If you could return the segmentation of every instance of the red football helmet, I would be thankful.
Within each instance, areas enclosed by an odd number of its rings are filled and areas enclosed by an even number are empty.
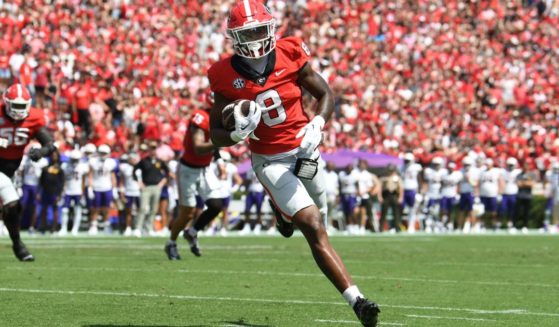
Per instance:
[[[268,8],[263,4],[254,0],[243,0],[237,2],[230,10],[227,26],[227,36],[232,39],[234,52],[240,56],[253,59],[262,57],[268,54],[274,49],[276,44],[275,35],[275,20],[272,16]]]
[[[31,103],[31,96],[29,92],[23,85],[19,84],[13,84],[5,90],[3,97],[5,105],[6,114],[10,117],[15,120],[23,120],[29,115]]]

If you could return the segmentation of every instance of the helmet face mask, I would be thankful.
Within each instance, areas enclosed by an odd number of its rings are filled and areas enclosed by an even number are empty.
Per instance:
[[[3,98],[5,105],[6,114],[11,118],[18,121],[23,120],[28,117],[30,111],[31,103],[31,97],[27,89],[20,84],[15,84],[6,89]]]

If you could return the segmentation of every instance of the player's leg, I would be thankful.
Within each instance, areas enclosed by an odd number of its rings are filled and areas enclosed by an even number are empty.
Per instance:
[[[0,204],[2,207],[4,224],[9,234],[12,244],[12,248],[16,257],[22,261],[34,261],[33,255],[29,252],[24,244],[21,240],[20,233],[20,220],[22,209],[17,192],[10,179],[4,174],[0,172]]]
[[[70,207],[70,203],[72,198],[68,195],[64,195],[63,200],[63,202],[61,212],[61,226],[60,230],[59,235],[63,236],[67,234],[68,228],[69,217]],[[77,203],[75,203],[74,206],[77,206]]]
[[[221,212],[222,213],[221,224],[221,228],[220,232],[222,236],[226,236],[227,235],[228,227],[229,211],[228,213],[231,197],[232,196],[227,197],[223,199],[223,204]]]
[[[256,219],[253,230],[256,235],[260,234],[262,227],[262,208],[264,201],[265,196],[265,192],[258,192],[255,197],[256,215]]]
[[[201,251],[199,247],[197,235],[198,231],[202,231],[218,216],[222,209],[223,205],[223,199],[219,198],[212,198],[205,201],[206,208],[196,219],[192,227],[187,229],[184,233],[184,237],[189,243],[191,252],[196,256],[201,256]]]
[[[54,233],[58,231],[59,213],[58,206],[58,202],[56,198],[54,196],[53,202],[51,206],[53,211],[53,221],[51,227],[51,233]]]
[[[245,201],[245,205],[244,216],[245,218],[243,228],[241,231],[241,234],[247,234],[251,231],[252,227],[251,218],[251,210],[255,203],[254,197],[255,193],[250,191],[246,194]]]
[[[168,216],[169,218],[168,212],[169,204],[169,200],[168,195],[165,199],[165,197],[161,197],[159,203],[159,214],[161,218],[162,233],[163,232],[164,232],[166,228],[168,221]]]
[[[294,223],[302,232],[308,243],[316,263],[326,276],[354,309],[359,318],[363,322],[367,321],[371,326],[375,326],[379,310],[377,305],[366,300],[352,280],[344,264],[330,243],[328,237],[324,223],[323,215],[327,215],[326,195],[322,184],[323,178],[322,167],[312,181],[306,181],[304,185],[292,172],[295,162],[268,162],[260,156],[253,154],[253,166],[258,177],[274,204],[283,215]]]
[[[74,199],[73,213],[73,217],[72,232],[71,230],[72,235],[77,236],[78,234],[82,218],[82,210],[81,197],[77,195]]]
[[[148,212],[150,203],[150,195],[147,189],[147,187],[145,187],[141,190],[140,201],[140,207],[138,211],[138,214],[136,218],[136,225],[135,230],[139,232],[141,234],[144,228],[144,224],[146,216]]]
[[[392,208],[394,223],[394,227],[396,232],[400,232],[401,230],[401,213],[402,209],[397,196],[395,196],[391,199],[392,203]]]
[[[150,209],[148,217],[148,228],[151,233],[153,233],[154,229],[154,225],[155,217],[157,214],[159,210],[159,206],[161,194],[161,189],[156,185],[152,186],[150,186]]]
[[[178,215],[171,225],[171,229],[170,238],[167,242],[164,249],[167,255],[170,260],[180,260],[180,256],[177,249],[176,241],[179,235],[184,229],[189,222],[195,218],[194,216],[196,212],[196,195],[198,191],[197,184],[201,178],[202,173],[201,169],[193,168],[180,164],[177,171],[177,177],[179,196],[179,210]]]

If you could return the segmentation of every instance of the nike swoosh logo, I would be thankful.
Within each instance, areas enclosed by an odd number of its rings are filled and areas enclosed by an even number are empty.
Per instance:
[[[247,124],[246,126],[242,127],[239,128],[243,131],[248,128],[249,125]]]
[[[283,69],[275,72],[275,76],[279,76],[287,69]]]

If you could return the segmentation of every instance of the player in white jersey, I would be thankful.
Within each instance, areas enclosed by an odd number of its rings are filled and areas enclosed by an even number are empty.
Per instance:
[[[23,217],[29,217],[30,224],[29,227],[29,232],[33,234],[36,223],[36,209],[37,200],[39,179],[41,175],[42,169],[48,165],[48,161],[46,158],[42,158],[37,161],[32,161],[27,155],[23,155],[22,162],[18,169],[17,175],[21,176],[22,194],[20,202],[23,209],[21,213]],[[30,148],[40,148],[40,146],[34,145]]]
[[[100,145],[98,149],[98,157],[90,159],[89,184],[92,190],[87,193],[93,192],[93,201],[91,209],[89,235],[96,235],[98,231],[97,224],[98,215],[100,212],[103,218],[105,232],[108,232],[110,227],[109,216],[109,210],[113,200],[117,185],[115,171],[117,167],[116,161],[110,157],[111,149],[106,145]]]
[[[91,161],[91,160],[97,156],[97,148],[93,143],[89,143],[79,149],[82,153],[82,160],[80,160],[89,166]],[[85,196],[86,202],[86,206],[90,212],[93,204],[94,196],[93,192],[89,183],[89,178],[86,178],[86,192]]]
[[[81,161],[82,157],[82,153],[78,150],[72,150],[69,155],[71,161],[63,163],[61,167],[64,173],[65,180],[64,193],[64,201],[62,211],[62,226],[59,234],[64,236],[67,232],[70,210],[72,210],[73,216],[72,235],[78,235],[82,214],[82,208],[81,199],[85,192],[86,178],[89,172],[89,165]]]
[[[415,158],[413,154],[408,152],[404,156],[404,165],[402,170],[404,191],[403,209],[408,215],[408,233],[414,233],[416,229],[417,206],[416,205],[416,196],[419,190],[421,172],[422,170],[422,166],[415,162]]]
[[[176,173],[177,169],[179,163],[178,160],[173,159],[168,162],[169,174],[168,180],[169,200],[169,207],[168,209],[171,214],[169,225],[170,226],[173,220],[176,216],[176,214],[178,207],[178,186]]]
[[[510,232],[514,233],[516,230],[513,223],[515,214],[518,190],[517,179],[522,170],[518,168],[518,163],[516,159],[511,157],[506,160],[506,167],[501,171],[504,188],[502,194],[502,199],[500,205],[500,212],[503,219],[507,221],[507,226]]]
[[[549,198],[547,206],[548,208],[544,222],[543,230],[553,233],[559,232],[559,162],[553,162],[551,170],[546,172],[546,187],[548,190],[548,194]]]
[[[358,181],[358,194],[361,200],[358,207],[358,211],[360,220],[360,226],[357,234],[365,235],[366,231],[367,221],[371,221],[373,224],[373,197],[377,195],[380,189],[380,182],[377,176],[368,171],[368,162],[363,159],[359,161],[358,173],[360,174]]]
[[[138,154],[134,152],[122,155],[120,160],[119,169],[119,173],[120,177],[119,182],[119,189],[120,197],[125,204],[125,219],[126,227],[124,232],[124,236],[133,236],[131,235],[141,236],[141,230],[136,230],[132,231],[133,221],[133,212],[140,210],[140,187],[136,176],[134,176],[134,166],[139,162],[140,158]]]
[[[227,235],[227,230],[229,214],[228,210],[230,203],[232,194],[238,191],[243,182],[241,177],[238,172],[237,166],[231,163],[231,155],[225,151],[220,151],[220,156],[221,158],[216,161],[216,175],[220,181],[221,185],[221,191],[223,199],[223,203],[220,234],[223,236]]]
[[[354,169],[353,164],[348,164],[345,170],[339,173],[340,191],[340,199],[342,210],[346,219],[347,229],[346,229],[350,234],[358,231],[356,215],[357,215],[357,209],[358,183],[360,176],[358,170]]]
[[[441,190],[443,177],[448,174],[447,168],[443,168],[444,160],[440,157],[435,157],[432,161],[432,167],[425,168],[424,174],[425,188],[424,186],[425,196],[427,200],[424,212],[427,218],[425,222],[425,230],[429,233],[433,231],[433,227],[434,221],[439,215],[437,211],[437,207],[440,206],[440,202],[442,197]]]
[[[326,165],[324,172],[324,182],[325,190],[327,201],[328,214],[326,219],[330,218],[330,222],[324,221],[325,226],[327,226],[330,231],[334,230],[332,219],[335,215],[334,212],[336,209],[339,199],[339,181],[338,174],[335,170],[334,162],[330,161]],[[339,213],[339,210],[336,212]]]
[[[454,230],[454,219],[451,218],[452,213],[457,203],[458,186],[462,179],[462,172],[457,169],[457,165],[453,162],[449,162],[447,166],[448,170],[448,174],[443,176],[442,181],[442,187],[441,191],[442,197],[440,207],[441,220],[444,225],[445,223],[449,230]]]
[[[241,230],[241,234],[248,234],[252,229],[255,234],[259,234],[261,230],[262,214],[262,206],[264,202],[265,194],[264,188],[257,177],[257,176],[251,168],[246,175],[245,183],[247,186],[247,192],[245,202],[245,223],[243,229]],[[256,220],[250,220],[251,210],[254,205],[256,208]]]
[[[473,211],[475,195],[475,190],[477,189],[479,181],[479,172],[477,168],[473,166],[474,160],[470,157],[465,157],[462,161],[461,180],[458,186],[460,195],[459,206],[459,211],[457,224],[457,228],[463,230],[466,234],[471,230],[471,226],[477,226],[477,218]]]
[[[494,166],[494,163],[492,159],[488,159],[485,161],[486,169],[480,173],[479,191],[480,199],[484,207],[484,221],[487,225],[492,224],[498,228],[497,213],[497,199],[503,188],[503,182],[501,169]]]

